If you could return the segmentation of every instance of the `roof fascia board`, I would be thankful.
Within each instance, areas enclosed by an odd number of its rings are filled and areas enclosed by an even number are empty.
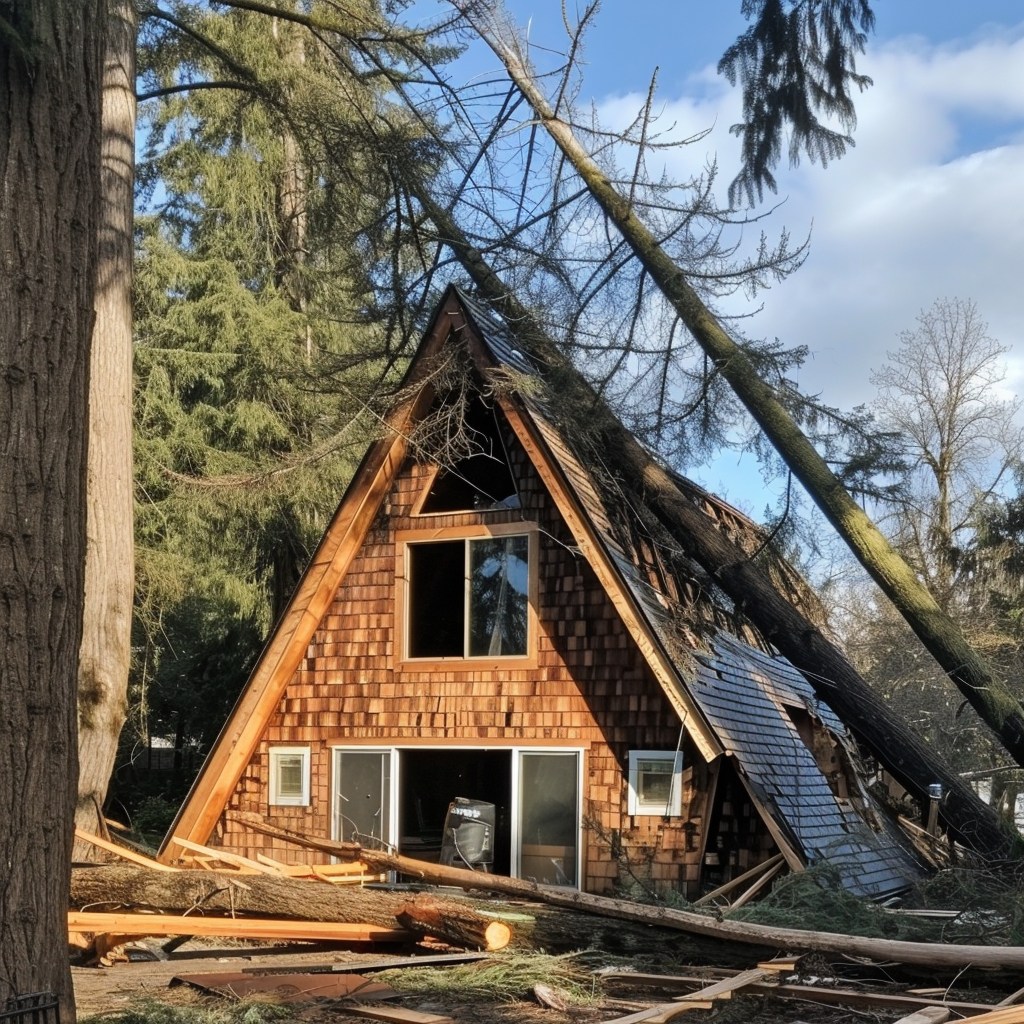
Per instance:
[[[205,844],[260,741],[267,723],[303,658],[311,640],[404,462],[408,446],[406,438],[410,425],[423,414],[433,395],[426,385],[387,418],[388,435],[373,444],[358,469],[242,693],[162,845],[158,859],[165,862],[174,858],[177,837]],[[453,289],[449,289],[403,381],[407,388],[423,372],[424,362],[442,348],[463,310]]]

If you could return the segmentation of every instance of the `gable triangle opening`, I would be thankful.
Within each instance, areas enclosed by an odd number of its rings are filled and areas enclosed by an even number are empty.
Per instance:
[[[500,413],[496,407],[485,402],[478,393],[467,401],[462,414],[461,427],[462,438],[469,452],[449,465],[442,465],[429,483],[419,509],[420,514],[432,514],[521,507],[515,481],[507,457],[506,442],[499,421]]]

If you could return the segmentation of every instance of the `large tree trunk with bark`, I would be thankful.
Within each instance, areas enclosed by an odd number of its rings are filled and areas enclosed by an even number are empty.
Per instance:
[[[420,935],[428,934],[464,948],[494,950],[507,946],[512,930],[502,922],[486,918],[464,904],[436,897],[366,889],[356,885],[337,885],[265,875],[235,875],[204,870],[156,871],[148,868],[119,865],[77,869],[72,872],[70,908],[117,912],[126,909],[195,915],[224,913],[261,918],[279,917],[298,920],[374,924],[387,928],[401,927]],[[244,920],[239,919],[238,936],[245,936]]]
[[[556,116],[535,81],[516,43],[504,37],[503,31],[475,21],[474,26],[506,66],[513,81],[566,159],[571,163],[606,216],[623,237],[696,340],[823,513],[982,719],[992,728],[1015,761],[1024,766],[1024,709],[1001,679],[970,646],[953,620],[943,611],[913,571],[893,549],[866,513],[854,500],[744,353],[687,281],[682,272],[635,213],[628,198],[620,194],[587,151],[579,143],[568,124]]]
[[[102,201],[90,382],[85,587],[86,598],[78,676],[78,737],[80,770],[75,824],[87,832],[103,834],[102,809],[115,761],[119,736],[125,719],[131,651],[131,630],[134,575],[133,540],[132,383],[132,298],[134,147],[136,113],[134,68],[137,21],[134,0],[109,0],[103,87]],[[75,843],[74,860],[88,860],[97,853],[94,846]]]
[[[302,846],[363,863],[380,870],[391,870],[429,883],[490,891],[596,914],[714,938],[789,951],[824,951],[899,963],[959,968],[968,963],[976,967],[1024,969],[1024,947],[973,946],[890,940],[793,929],[726,920],[662,905],[650,905],[586,893],[565,887],[539,885],[535,882],[424,862],[385,851],[361,848],[358,844],[317,839],[263,824],[257,816],[236,813],[232,817],[256,831],[271,834]]]
[[[87,397],[98,213],[104,6],[103,0],[22,0],[3,8],[4,29],[0,36],[0,560],[0,1007],[10,995],[53,989],[59,996],[64,1024],[75,1020],[67,951],[67,897],[77,777],[75,689],[83,603]]]
[[[500,311],[522,342],[557,379],[556,389],[566,405],[589,410],[587,418],[599,446],[615,455],[614,463],[626,478],[626,483],[644,497],[671,535],[722,587],[738,607],[789,660],[806,671],[809,682],[894,777],[924,804],[929,783],[942,782],[946,793],[941,815],[955,837],[969,848],[988,856],[1006,856],[1011,842],[994,813],[909,727],[902,723],[854,669],[826,635],[776,588],[767,571],[714,525],[713,521],[681,490],[678,481],[650,456],[571,366],[527,308],[522,306],[442,207],[435,203],[422,183],[411,178],[407,182],[446,246],[450,246],[482,294]]]

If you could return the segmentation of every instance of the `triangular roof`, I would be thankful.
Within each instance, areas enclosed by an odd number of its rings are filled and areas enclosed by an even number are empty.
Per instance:
[[[914,876],[913,866],[894,843],[879,840],[858,815],[839,806],[782,708],[781,692],[840,735],[846,732],[834,714],[817,699],[805,679],[785,661],[772,657],[754,630],[731,618],[731,601],[692,563],[686,569],[706,616],[703,622],[682,621],[680,588],[692,585],[665,573],[657,552],[635,528],[636,507],[582,460],[542,400],[527,396],[528,389],[498,388],[493,397],[547,489],[582,556],[591,567],[703,757],[709,762],[726,751],[736,757],[751,793],[792,867],[824,857],[848,863],[848,880],[865,879],[852,887],[871,894],[900,888]],[[426,413],[434,396],[428,380],[431,361],[453,336],[465,345],[477,371],[534,377],[540,373],[506,328],[487,308],[452,286],[441,300],[399,392],[407,398],[389,414],[387,433],[370,446],[247,684],[165,840],[161,856],[172,856],[174,837],[205,843],[258,745],[266,725],[293,676],[407,456],[411,426]],[[679,483],[713,516],[753,535],[758,529],[739,512],[680,477]],[[802,775],[816,776],[821,785],[805,783],[798,800],[786,793]],[[761,728],[744,727],[751,715],[761,720]]]

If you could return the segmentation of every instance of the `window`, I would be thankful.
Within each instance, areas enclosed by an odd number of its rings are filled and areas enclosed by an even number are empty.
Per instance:
[[[269,752],[270,756],[270,788],[269,805],[304,806],[309,805],[310,778],[310,749],[306,747],[272,747]]]
[[[408,575],[407,618],[407,656],[411,658],[525,657],[529,652],[530,586],[530,535],[511,534],[407,544],[406,566]]]
[[[640,815],[677,816],[681,814],[682,802],[682,753],[673,751],[629,751],[628,810],[629,815]]]

